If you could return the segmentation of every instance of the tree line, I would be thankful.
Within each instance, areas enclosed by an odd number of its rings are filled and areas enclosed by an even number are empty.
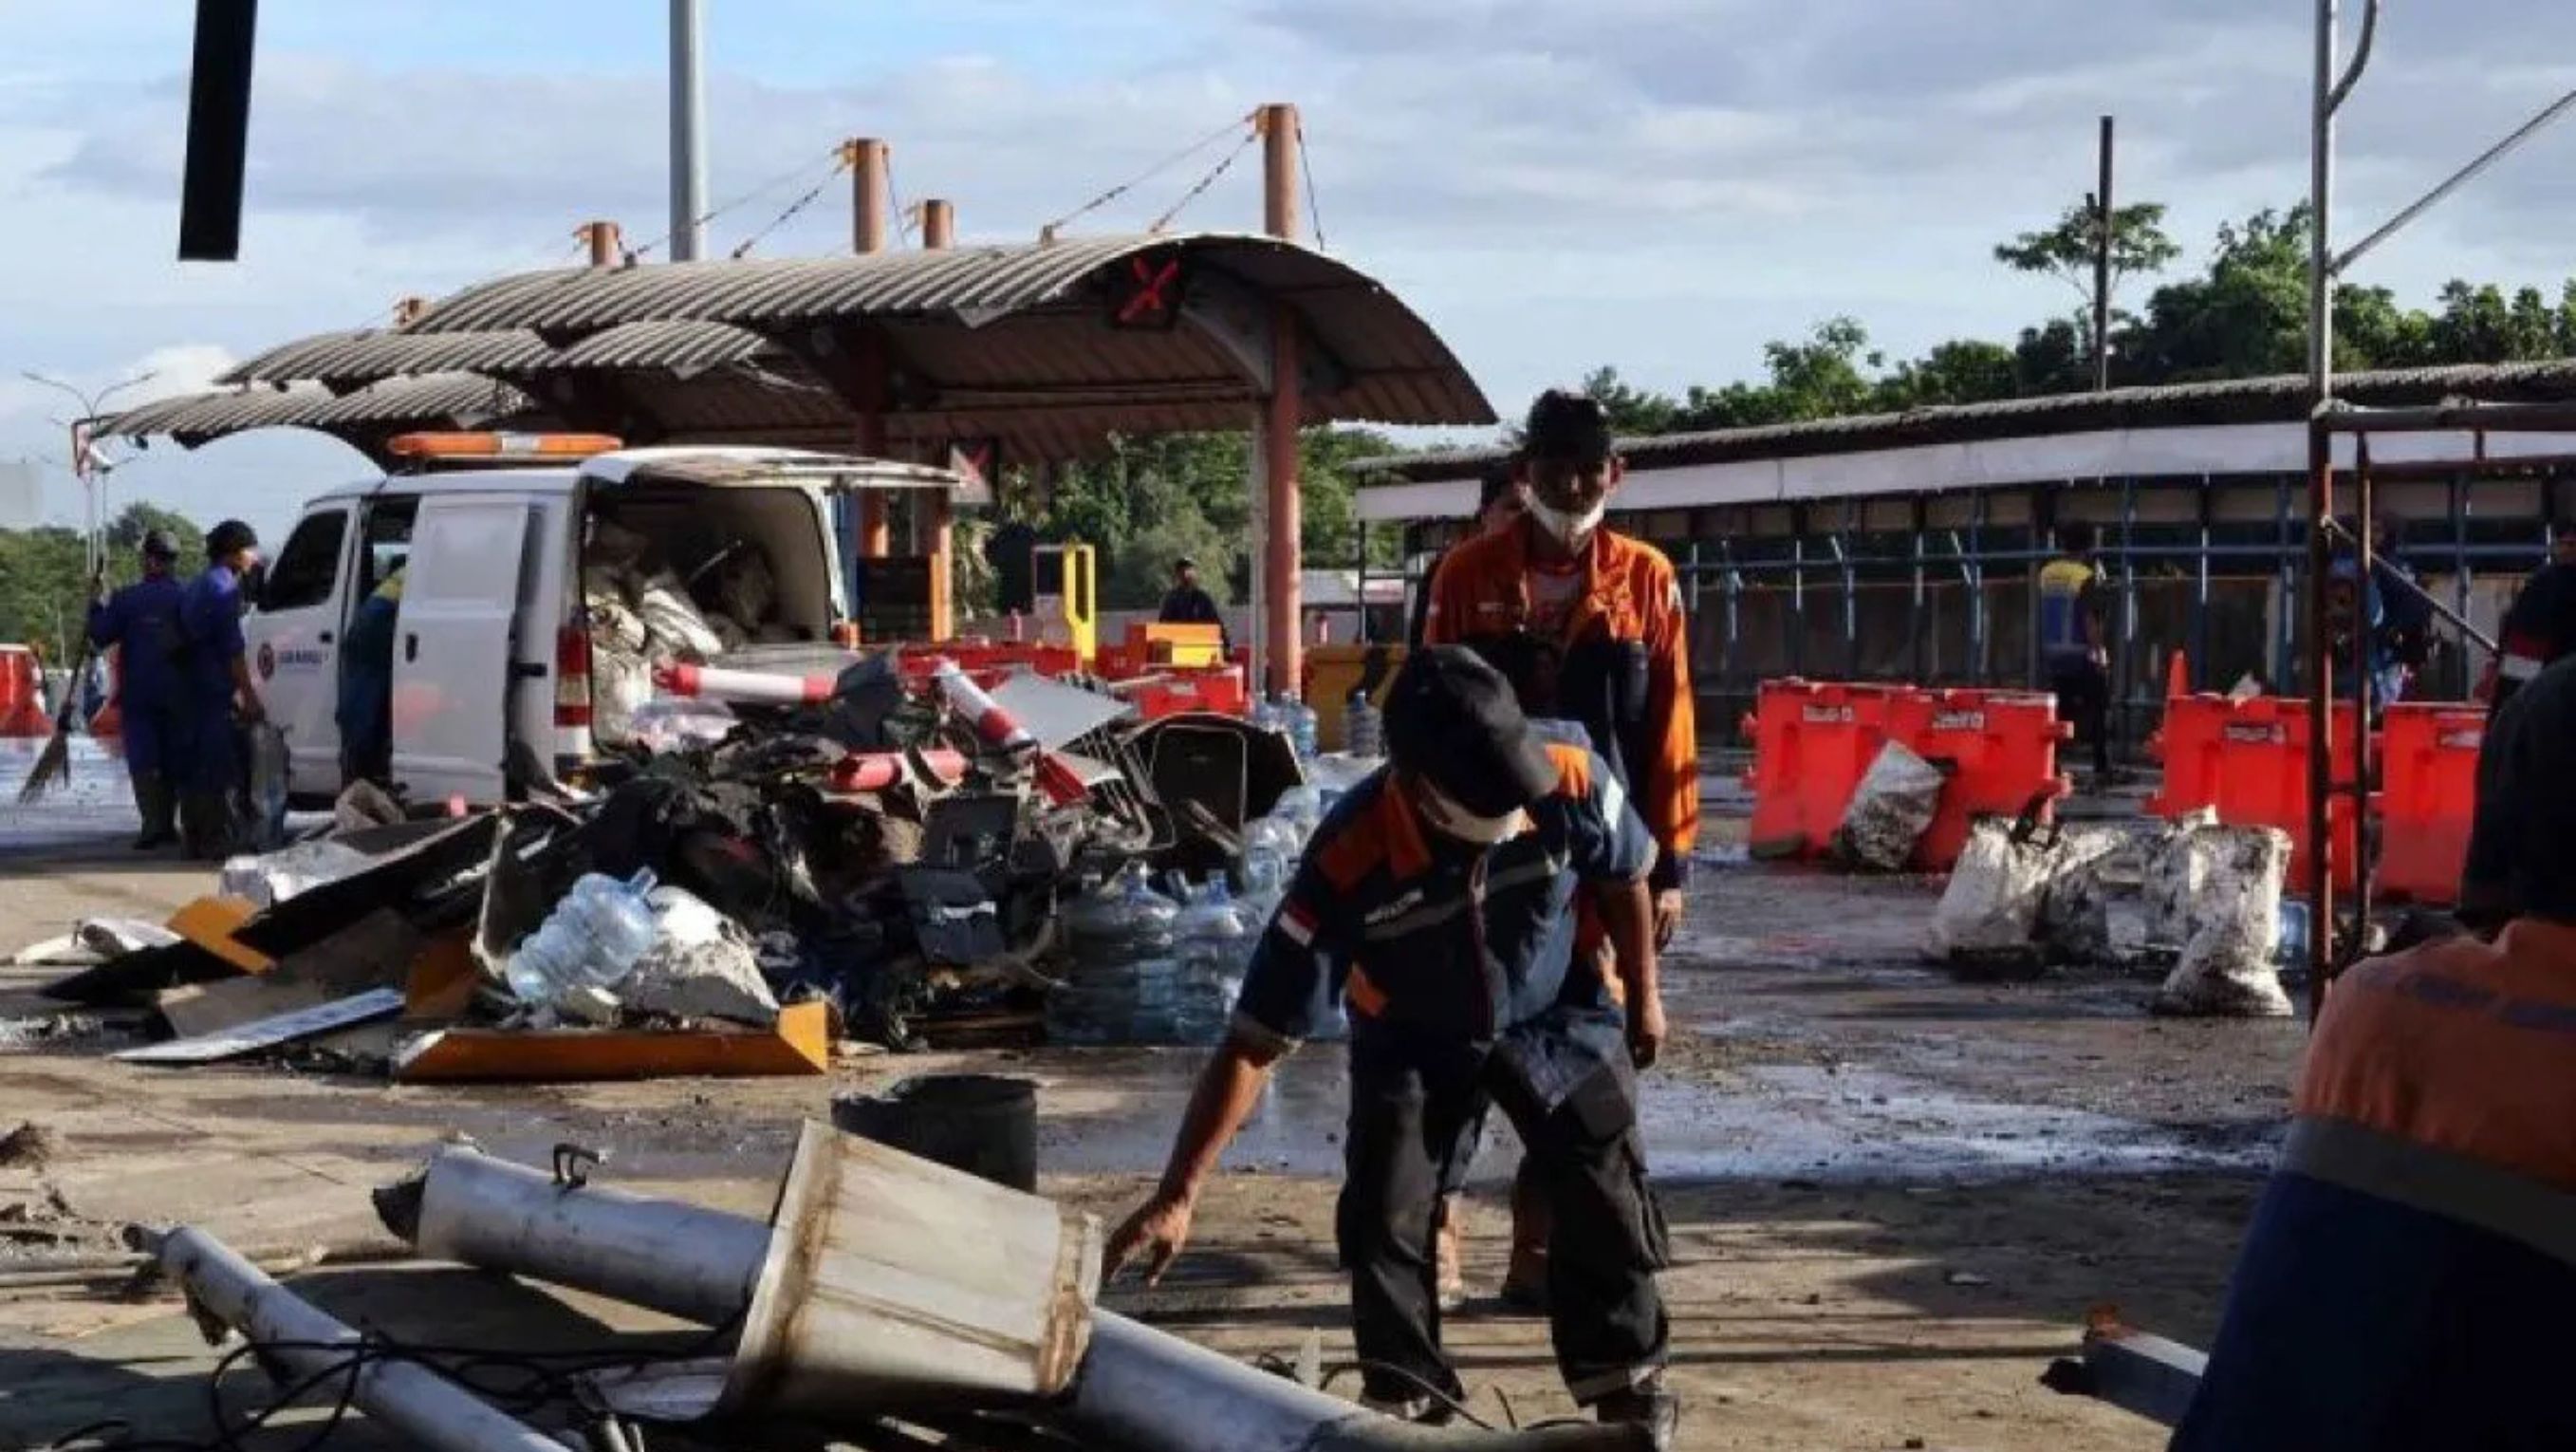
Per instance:
[[[0,530],[0,642],[36,645],[49,664],[67,664],[78,651],[90,594],[82,532],[73,528],[52,526],[18,530]],[[105,528],[107,577],[111,587],[133,582],[139,575],[142,538],[153,529],[169,530],[177,542],[181,573],[191,573],[205,561],[203,529],[184,516],[146,502],[129,503]]]
[[[1805,338],[1765,344],[1762,378],[1670,394],[1634,387],[1605,365],[1584,380],[1623,433],[1644,435],[1713,430],[2086,391],[2094,386],[2091,291],[2100,222],[2090,201],[2070,206],[2051,226],[2015,236],[1993,248],[1996,261],[2013,271],[2065,280],[2081,303],[2073,312],[2022,327],[2013,341],[1966,337],[1941,342],[1917,358],[1890,360],[1855,317],[1839,316],[1819,322]],[[2117,305],[2118,283],[2164,275],[2183,251],[2164,228],[2165,206],[2142,202],[2113,212],[2109,378],[2114,387],[2211,381],[2305,371],[2307,360],[2309,210],[2271,208],[2220,226],[2201,272],[2156,284],[2136,312]],[[2576,355],[2576,279],[2569,279],[2554,300],[2538,288],[2450,281],[2428,308],[2403,306],[2391,289],[2343,283],[2334,291],[2335,365],[2341,371],[2548,359]]]

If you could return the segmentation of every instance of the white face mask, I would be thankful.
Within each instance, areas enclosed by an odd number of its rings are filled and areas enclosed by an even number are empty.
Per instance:
[[[1461,841],[1480,846],[1492,845],[1519,834],[1526,815],[1518,808],[1498,817],[1483,816],[1472,812],[1426,780],[1417,778],[1417,801],[1427,822],[1437,831]]]
[[[1569,513],[1551,506],[1532,494],[1527,503],[1528,513],[1538,525],[1561,543],[1570,546],[1580,543],[1599,527],[1606,514],[1606,495],[1580,514]]]

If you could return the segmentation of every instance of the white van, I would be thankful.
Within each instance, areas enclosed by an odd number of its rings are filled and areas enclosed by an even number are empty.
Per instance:
[[[960,489],[957,474],[919,465],[771,448],[672,447],[627,449],[521,467],[504,466],[508,444],[468,465],[458,449],[435,449],[437,471],[397,475],[314,498],[272,557],[243,628],[263,707],[287,737],[296,800],[327,803],[344,786],[339,704],[343,643],[362,603],[396,570],[404,570],[391,667],[392,783],[413,802],[498,803],[545,776],[566,780],[595,755],[591,620],[582,595],[585,552],[604,519],[645,540],[657,567],[685,580],[732,553],[756,546],[774,581],[774,603],[758,640],[723,654],[726,664],[788,670],[835,658],[850,614],[833,522],[833,496],[860,489]]]

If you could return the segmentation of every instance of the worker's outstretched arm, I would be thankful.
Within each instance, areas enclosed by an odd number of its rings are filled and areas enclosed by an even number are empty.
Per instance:
[[[1628,1044],[1638,1069],[1652,1067],[1667,1033],[1660,991],[1655,922],[1648,883],[1642,878],[1627,884],[1601,884],[1597,889],[1597,899],[1614,957],[1615,968],[1624,992]]]
[[[1197,1197],[1219,1162],[1222,1152],[1252,1112],[1281,1052],[1274,1046],[1254,1044],[1233,1034],[1214,1053],[1199,1079],[1185,1114],[1160,1185],[1150,1199],[1117,1228],[1106,1249],[1104,1277],[1113,1277],[1130,1258],[1141,1256],[1147,1284],[1154,1284],[1187,1243]]]

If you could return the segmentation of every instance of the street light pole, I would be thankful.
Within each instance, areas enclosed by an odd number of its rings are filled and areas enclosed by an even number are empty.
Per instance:
[[[21,370],[22,378],[65,394],[81,404],[81,412],[70,424],[70,467],[76,481],[83,487],[85,511],[85,566],[93,576],[101,569],[105,551],[99,536],[103,526],[98,489],[91,479],[89,424],[103,415],[106,402],[117,394],[151,381],[158,373],[148,370],[93,392],[85,392],[63,380],[29,370]]]

